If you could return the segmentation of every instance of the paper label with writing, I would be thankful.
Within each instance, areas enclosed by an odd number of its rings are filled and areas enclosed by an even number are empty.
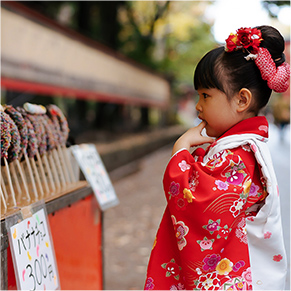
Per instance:
[[[79,144],[71,147],[74,155],[86,179],[92,188],[101,209],[101,210],[105,210],[113,206],[118,205],[119,201],[117,197],[113,186],[103,163],[100,156],[97,151],[95,145],[91,144]]]
[[[52,241],[50,237],[50,233],[48,228],[47,219],[44,209],[41,209],[29,217],[10,227],[10,244],[12,244],[11,248],[14,255],[14,264],[15,272],[18,277],[17,284],[18,282],[18,289],[25,290],[54,290],[59,289],[59,281],[56,263],[53,248]]]

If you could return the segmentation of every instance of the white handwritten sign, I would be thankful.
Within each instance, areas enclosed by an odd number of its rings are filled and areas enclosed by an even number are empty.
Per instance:
[[[80,145],[76,145],[71,147],[74,155],[86,179],[89,183],[92,188],[100,207],[103,211],[118,204],[119,202],[114,189],[107,172],[101,159],[97,151],[95,146],[92,144],[82,144]]]
[[[54,290],[59,289],[59,281],[56,263],[46,217],[44,209],[40,209],[30,217],[25,219],[18,223],[11,226],[10,229],[10,243],[13,253],[15,273],[16,273],[18,289],[25,290]]]

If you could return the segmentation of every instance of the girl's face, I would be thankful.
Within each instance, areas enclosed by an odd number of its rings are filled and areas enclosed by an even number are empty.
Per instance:
[[[196,109],[199,113],[198,117],[202,120],[208,122],[205,128],[208,136],[217,138],[219,137],[238,122],[241,121],[240,116],[237,111],[237,98],[233,98],[229,101],[225,93],[217,89],[213,88],[207,89],[201,88],[197,90],[199,95],[199,100],[196,106]]]

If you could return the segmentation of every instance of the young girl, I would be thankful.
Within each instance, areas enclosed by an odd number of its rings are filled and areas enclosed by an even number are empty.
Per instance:
[[[226,46],[213,49],[203,57],[197,66],[194,77],[194,85],[199,94],[199,100],[196,108],[202,121],[198,126],[189,130],[176,141],[171,158],[165,171],[163,184],[167,202],[167,206],[157,234],[149,262],[145,289],[176,290],[184,289],[199,290],[251,290],[284,289],[287,265],[282,233],[280,208],[277,184],[269,152],[266,143],[268,139],[268,123],[265,117],[257,115],[267,103],[272,91],[283,92],[289,87],[290,68],[284,57],[284,39],[277,30],[269,26],[252,28],[240,28],[226,40]],[[190,148],[205,143],[211,143],[206,151],[199,147],[190,155]],[[209,138],[200,133],[204,127]]]

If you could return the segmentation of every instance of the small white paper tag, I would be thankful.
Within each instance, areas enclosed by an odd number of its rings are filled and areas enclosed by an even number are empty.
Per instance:
[[[103,211],[111,207],[116,206],[119,202],[109,176],[101,159],[94,144],[82,144],[78,145],[75,145],[71,147],[74,155],[86,179],[92,188],[100,207]]]

